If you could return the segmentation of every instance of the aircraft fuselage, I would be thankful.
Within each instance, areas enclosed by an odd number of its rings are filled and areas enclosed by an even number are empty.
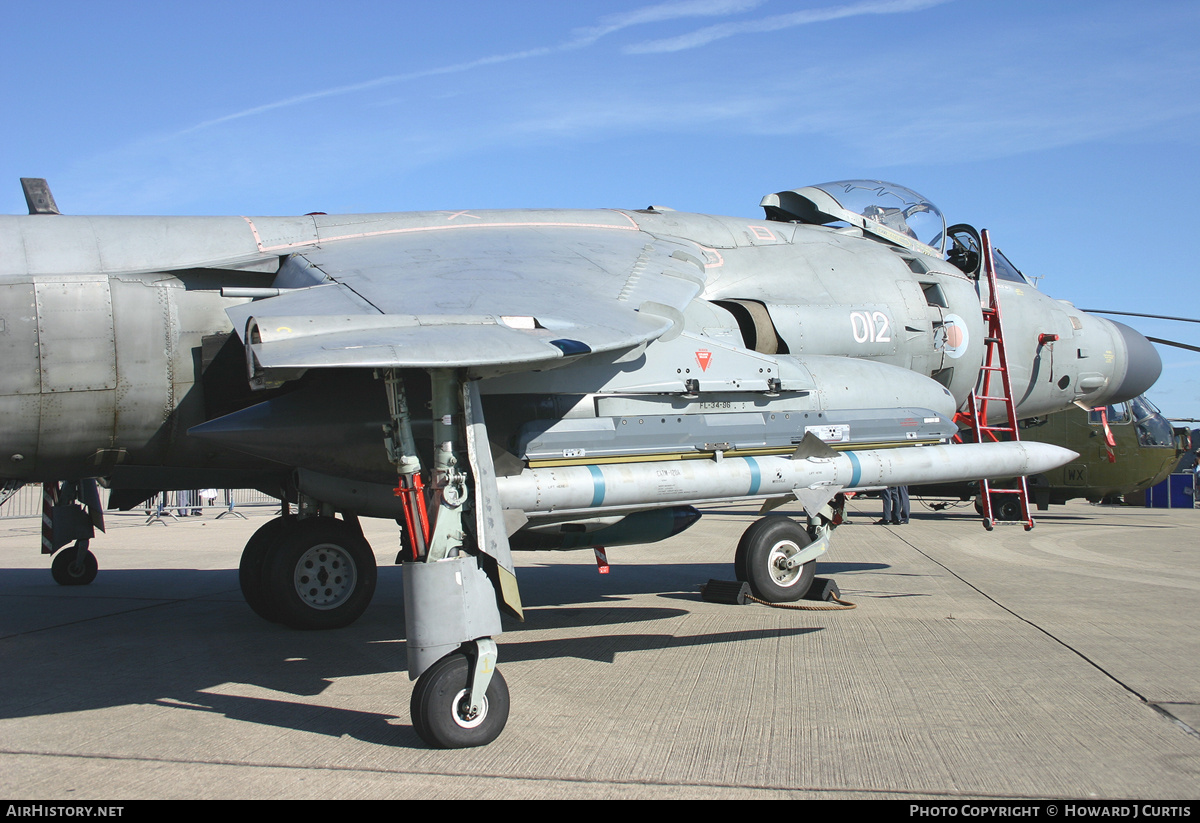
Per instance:
[[[324,395],[331,407],[348,406],[346,413],[322,428],[333,447],[283,445],[203,442],[186,434],[190,427],[243,410],[269,394],[247,391],[238,338],[225,310],[248,301],[236,289],[265,294],[319,283],[327,276],[305,258],[345,240],[399,234],[468,240],[474,256],[463,267],[507,267],[516,272],[531,262],[508,251],[526,232],[552,237],[557,228],[588,226],[612,234],[675,242],[702,255],[704,290],[675,321],[675,329],[639,352],[593,357],[545,371],[484,375],[484,397],[510,396],[506,446],[516,458],[529,461],[533,442],[552,440],[549,454],[597,420],[670,412],[716,421],[775,408],[810,424],[849,425],[836,412],[902,406],[952,417],[976,383],[984,350],[980,284],[944,260],[865,237],[860,230],[653,210],[638,211],[483,211],[277,218],[213,218],[24,216],[0,217],[0,351],[0,410],[7,422],[0,457],[0,476],[26,480],[113,475],[126,485],[195,486],[203,469],[214,482],[248,472],[287,472],[309,458],[317,471],[376,478],[390,470],[375,437],[381,404]],[[1129,331],[1043,295],[1027,284],[1001,282],[1009,360],[1021,417],[1047,413],[1081,400],[1093,406],[1130,398],[1146,388],[1146,375],[1130,372]],[[665,426],[656,433],[616,445],[640,454],[714,437],[712,427]],[[778,424],[762,436],[787,444],[804,426]],[[391,274],[398,295],[410,287],[403,270]],[[575,420],[558,439],[546,421]],[[630,283],[636,281],[638,261],[629,259]],[[443,284],[450,299],[456,284]]]

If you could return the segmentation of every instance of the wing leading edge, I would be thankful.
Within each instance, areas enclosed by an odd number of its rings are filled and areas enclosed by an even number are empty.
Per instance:
[[[503,222],[452,232],[420,230],[332,240],[291,255],[275,280],[284,293],[227,310],[248,349],[256,372],[287,379],[295,372],[311,368],[352,367],[466,367],[480,377],[544,366],[564,358],[629,349],[682,330],[682,311],[702,290],[705,280],[701,249],[688,242],[659,239],[636,230]]]

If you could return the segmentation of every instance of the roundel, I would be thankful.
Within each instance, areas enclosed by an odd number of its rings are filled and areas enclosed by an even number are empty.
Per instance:
[[[962,356],[966,351],[969,345],[969,333],[965,321],[959,316],[948,313],[935,333],[935,349],[943,351],[946,356],[956,359]]]

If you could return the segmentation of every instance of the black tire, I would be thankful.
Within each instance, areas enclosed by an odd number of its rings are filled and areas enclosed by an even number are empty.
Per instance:
[[[748,580],[746,566],[746,546],[747,542],[746,537],[747,531],[740,540],[735,552],[734,564],[735,580],[741,582],[745,582]]]
[[[996,514],[996,519],[1003,521],[1017,521],[1021,519],[1021,505],[1018,500],[1010,498],[999,503],[999,505],[993,507]]]
[[[79,586],[91,584],[98,574],[98,562],[94,554],[88,550],[84,549],[82,561],[76,565],[75,560],[79,551],[73,546],[59,551],[52,560],[51,571],[53,579],[61,586]]]
[[[278,517],[260,527],[248,541],[243,551],[239,567],[239,582],[244,599],[254,612],[264,619],[273,622],[279,622],[264,583],[265,567],[271,549],[278,544],[286,532],[296,521],[290,518]]]
[[[806,548],[812,541],[806,530],[790,518],[776,515],[760,519],[750,526],[742,536],[735,559],[735,572],[738,572],[738,556],[742,557],[742,572],[756,598],[770,602],[793,602],[802,599],[811,587],[815,572],[815,561],[810,561],[795,569],[782,569],[781,562]]]
[[[410,712],[414,728],[423,741],[435,748],[465,748],[486,745],[497,738],[507,724],[510,702],[508,687],[500,671],[495,669],[485,695],[483,710],[477,718],[465,719],[460,708],[464,703],[472,663],[462,652],[456,652],[441,659],[419,677],[414,687],[410,701]]]
[[[360,533],[344,521],[331,518],[319,517],[296,521],[267,553],[263,582],[270,613],[280,622],[292,628],[304,630],[341,628],[353,622],[365,611],[373,596],[377,578],[376,562],[370,546]]]

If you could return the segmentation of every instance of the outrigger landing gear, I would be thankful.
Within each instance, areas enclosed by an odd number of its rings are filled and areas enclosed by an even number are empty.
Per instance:
[[[103,512],[95,480],[86,479],[77,481],[43,483],[42,553],[49,554],[56,552],[51,565],[52,578],[61,586],[81,586],[91,584],[98,574],[98,560],[88,547],[96,528],[104,529]],[[60,549],[73,541],[73,545]]]
[[[441,658],[418,679],[410,700],[410,712],[414,727],[421,739],[436,748],[463,748],[485,745],[496,739],[505,727],[509,712],[509,694],[506,682],[498,670],[492,669],[483,677],[476,666],[480,656],[477,650],[473,656],[465,652],[453,653]],[[494,642],[487,640],[491,645],[494,650]]]
[[[63,586],[80,586],[90,584],[98,574],[98,562],[94,554],[88,550],[88,540],[79,540],[71,547],[60,550],[54,558],[51,567],[52,576],[56,583]]]
[[[403,507],[407,559],[403,573],[409,678],[417,680],[409,704],[414,729],[424,742],[436,748],[460,748],[487,745],[501,733],[509,716],[509,696],[506,683],[495,665],[498,653],[493,637],[501,633],[500,603],[520,619],[521,612],[503,520],[499,510],[499,497],[476,384],[467,382],[463,371],[431,369],[434,442],[430,511],[425,512],[425,499],[402,380],[393,369],[384,373],[392,419],[385,429],[385,445],[400,478],[396,492]]]
[[[243,552],[239,570],[239,582],[248,605],[262,618],[298,629],[327,629],[344,627],[355,621],[365,611],[373,596],[377,578],[376,559],[356,522],[327,517],[279,517],[262,526],[249,540]]]

